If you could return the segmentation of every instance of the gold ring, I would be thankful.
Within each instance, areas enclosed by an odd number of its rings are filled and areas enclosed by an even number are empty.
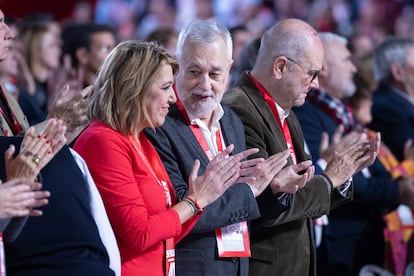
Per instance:
[[[40,159],[41,161],[40,157],[36,154],[34,154],[32,158],[32,161],[37,165],[39,165]]]

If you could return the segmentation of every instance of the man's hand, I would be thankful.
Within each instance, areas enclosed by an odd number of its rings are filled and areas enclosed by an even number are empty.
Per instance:
[[[308,160],[297,164],[288,166],[284,168],[275,176],[270,185],[274,194],[279,192],[294,193],[305,186],[308,181],[314,176],[315,169],[312,165],[312,160]],[[304,174],[299,174],[299,172],[303,171],[305,170]]]
[[[235,184],[240,177],[241,161],[249,156],[258,152],[258,149],[254,148],[239,153],[235,155],[229,155],[234,149],[234,145],[229,145],[225,150],[217,155],[208,164],[204,174],[200,176],[197,175],[200,165],[199,160],[196,160],[189,176],[189,195],[197,201],[199,205],[203,208],[215,200],[225,192],[231,185]],[[245,177],[245,179],[253,179],[253,177]]]
[[[336,151],[332,159],[328,163],[324,173],[332,181],[334,188],[339,186],[348,180],[351,176],[372,164],[377,157],[380,143],[380,134],[378,133],[371,139],[364,133],[359,133],[357,139],[341,152]]]
[[[285,150],[285,151],[275,154],[271,156],[265,161],[256,165],[253,169],[251,176],[255,179],[247,182],[250,185],[254,193],[255,197],[256,197],[262,193],[268,185],[272,183],[275,177],[282,169],[287,163],[287,159],[289,156],[289,150]]]
[[[71,89],[70,86],[65,86],[56,97],[54,102],[50,106],[48,117],[60,119],[64,122],[67,127],[67,132],[66,136],[69,144],[76,138],[80,131],[88,125],[89,121],[87,117],[87,110],[89,102],[89,97],[92,92],[93,88],[92,86],[87,87],[81,91]]]

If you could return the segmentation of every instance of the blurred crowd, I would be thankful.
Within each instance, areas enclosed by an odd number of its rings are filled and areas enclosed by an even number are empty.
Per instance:
[[[66,63],[66,67],[80,68],[74,51],[87,42],[80,42],[81,38],[85,39],[86,28],[90,33],[99,32],[93,28],[104,29],[111,33],[98,42],[101,53],[90,57],[98,59],[86,68],[82,67],[84,75],[81,86],[93,83],[93,77],[99,65],[117,42],[129,39],[155,40],[161,43],[170,53],[174,53],[178,33],[183,26],[195,19],[213,20],[228,28],[231,32],[234,46],[233,58],[237,67],[237,58],[243,48],[251,41],[260,37],[265,30],[281,19],[296,18],[306,21],[318,31],[337,33],[349,39],[349,46],[353,53],[353,58],[357,59],[369,53],[390,34],[405,37],[414,37],[414,7],[409,0],[394,1],[380,0],[300,0],[296,1],[288,0],[231,0],[227,1],[207,0],[154,0],[148,1],[126,0],[103,0],[93,1],[81,0],[74,3],[72,11],[67,12],[68,16],[64,18],[56,18],[52,12],[34,11],[23,17],[15,17],[6,10],[7,16],[6,20],[11,26],[16,35],[14,48],[19,48],[8,61],[12,66],[5,63],[0,67],[8,68],[6,73],[3,68],[2,79],[7,80],[6,75],[12,75],[12,82],[5,81],[8,90],[18,98],[31,123],[38,123],[47,116],[47,101],[53,98],[58,86],[64,82],[62,78],[56,87],[51,87],[49,78],[60,78],[56,71],[64,61],[63,57],[69,55],[71,64]],[[23,91],[18,91],[13,82],[17,82]],[[40,47],[44,47],[44,51],[39,51]],[[32,103],[34,97],[36,104]]]
[[[220,116],[225,116],[220,101],[225,91],[230,91],[226,103],[234,109],[245,125],[248,148],[261,148],[256,136],[249,145],[249,129],[255,136],[268,126],[259,127],[263,119],[250,126],[255,110],[244,114],[249,107],[238,104],[248,102],[243,96],[245,86],[257,86],[261,94],[284,95],[271,111],[286,126],[288,122],[295,139],[300,140],[290,152],[263,146],[260,162],[278,153],[289,161],[285,168],[297,166],[289,172],[296,177],[292,190],[276,190],[277,200],[283,206],[280,219],[272,220],[273,213],[264,215],[264,230],[257,230],[251,244],[264,237],[283,244],[286,224],[290,234],[301,225],[300,234],[302,238],[308,233],[318,257],[318,275],[356,275],[362,268],[377,273],[392,273],[402,276],[414,259],[413,216],[410,208],[414,208],[414,128],[410,120],[414,101],[412,52],[414,48],[414,3],[409,0],[101,0],[94,1],[78,0],[65,18],[58,17],[51,11],[35,10],[22,17],[3,9],[4,21],[11,30],[5,32],[8,56],[0,59],[1,109],[4,118],[1,126],[2,136],[13,136],[24,133],[29,125],[42,125],[40,133],[45,139],[40,147],[30,143],[35,135],[34,129],[27,130],[20,155],[29,164],[40,162],[31,146],[43,155],[48,151],[53,154],[31,174],[31,182],[26,189],[37,192],[40,186],[36,176],[49,161],[59,169],[65,165],[53,160],[63,146],[67,155],[86,166],[69,148],[75,145],[90,168],[95,181],[111,185],[120,179],[119,175],[107,173],[115,167],[121,171],[135,162],[116,155],[123,151],[142,151],[146,156],[162,156],[153,162],[164,162],[163,177],[177,177],[184,187],[192,176],[197,181],[191,168],[197,156],[188,160],[174,147],[184,148],[188,139],[167,119],[165,129],[144,133],[144,128],[162,127],[168,111],[153,122],[144,120],[148,114],[136,114],[145,104],[129,100],[137,98],[149,106],[164,96],[157,94],[149,101],[135,88],[156,93],[152,86],[155,78],[148,68],[166,66],[172,70],[160,73],[167,81],[162,90],[167,92],[168,99],[163,108],[178,102],[168,116],[178,116],[183,109],[179,100],[186,93],[195,93],[201,98],[201,93],[187,88],[196,82],[199,87],[213,82],[212,92],[221,94],[218,101]],[[163,186],[173,197],[166,208],[165,202],[158,203],[169,212],[174,209],[178,216],[169,216],[170,223],[179,225],[175,231],[189,236],[181,241],[183,247],[191,247],[193,241],[208,236],[220,227],[211,227],[200,235],[190,232],[215,216],[203,209],[237,208],[246,203],[257,214],[267,183],[249,185],[246,198],[227,200],[224,187],[218,188],[204,201],[206,193],[186,188],[176,199],[169,179]],[[118,252],[120,235],[130,222],[114,211],[107,212],[115,233],[110,228],[103,205],[119,201],[110,193],[118,187],[97,185],[103,201],[96,195],[105,223],[97,232],[110,231],[109,242],[96,241],[95,246],[113,248]],[[201,168],[220,177],[218,166],[232,150],[218,150]],[[366,156],[358,156],[354,164],[338,152],[350,151],[364,143]],[[25,250],[24,240],[8,250],[18,256],[10,262],[12,271],[19,271],[19,254]],[[202,131],[222,133],[216,111],[209,110],[215,123]],[[269,56],[281,64],[280,78],[267,69]],[[302,78],[285,77],[286,71],[292,73],[295,65],[306,79],[306,89],[292,88],[305,83]],[[309,42],[295,36],[295,25],[303,35],[318,31],[318,40]],[[203,65],[216,62],[224,65],[203,79]],[[118,276],[120,270],[119,255],[104,257]],[[344,202],[353,198],[353,202],[333,211],[334,191]],[[231,167],[254,152],[244,153],[244,137],[236,159]],[[286,164],[278,164],[274,177],[286,180],[289,173],[280,169]],[[121,149],[112,149],[115,156],[126,163],[117,163],[103,153],[125,143]],[[46,205],[50,193],[45,193],[30,208]],[[226,107],[225,114],[235,121],[236,130],[241,131],[239,119]],[[329,195],[323,198],[312,183],[329,188]],[[294,94],[290,90],[307,95],[299,105],[298,99],[285,100]],[[102,133],[120,141],[114,145],[100,139]],[[121,252],[122,272],[127,254],[134,254],[122,247]],[[160,248],[169,233],[153,239]],[[284,218],[285,209],[299,212],[292,217]],[[221,33],[211,26],[213,21],[224,27]],[[49,146],[48,135],[57,140],[55,148]],[[199,115],[195,107],[184,120]],[[27,213],[6,215],[0,218],[34,215]],[[330,164],[342,164],[336,175]],[[288,43],[278,42],[279,35],[285,35]],[[206,26],[205,38],[197,36],[202,29]],[[15,118],[15,107],[21,115],[22,122]],[[301,163],[310,158],[312,154],[313,165]],[[193,197],[201,198],[205,203],[202,207]],[[256,264],[258,258],[252,258],[250,264],[252,269]],[[102,150],[92,150],[97,140]],[[205,247],[215,249],[215,239]],[[23,232],[31,242],[37,243],[27,232]],[[190,60],[204,61],[195,67]],[[263,222],[258,217],[252,218],[246,216],[248,220]],[[305,257],[315,261],[313,254],[308,252]],[[87,180],[95,185],[86,168]],[[217,207],[217,197],[226,203]],[[369,142],[359,140],[363,132]],[[378,154],[378,159],[361,160]],[[158,58],[167,64],[153,64]],[[149,161],[139,154],[140,163]],[[311,223],[312,231],[304,228],[307,223]],[[387,107],[397,97],[401,101]],[[318,210],[312,214],[306,214],[313,207]],[[263,84],[276,91],[265,91]],[[135,137],[129,136],[131,129],[136,131]],[[116,93],[131,93],[130,98]],[[148,51],[146,59],[139,51]],[[67,138],[58,140],[64,131]],[[201,27],[191,24],[197,19]],[[144,76],[130,73],[143,71]],[[118,84],[119,78],[129,85]],[[142,183],[133,176],[134,184]],[[284,100],[287,107],[277,105]],[[50,118],[62,119],[47,123]],[[341,182],[334,177],[342,174]],[[221,140],[211,135],[211,141]],[[207,40],[212,32],[213,42]],[[350,179],[344,171],[349,168]],[[223,37],[228,34],[232,42]],[[302,199],[306,202],[297,208]],[[145,172],[149,168],[137,168]],[[188,33],[182,31],[189,26]],[[279,233],[269,231],[270,227]]]

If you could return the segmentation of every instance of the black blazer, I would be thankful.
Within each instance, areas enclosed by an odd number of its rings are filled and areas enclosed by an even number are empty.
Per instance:
[[[256,218],[260,215],[255,198],[249,186],[245,184],[236,184],[231,187],[219,198],[207,207],[199,220],[189,235],[179,242],[176,248],[176,275],[235,275],[247,275],[248,269],[248,258],[218,258],[217,245],[215,235],[215,229],[235,223]],[[188,192],[188,178],[195,159],[200,159],[200,175],[204,173],[209,161],[204,152],[177,106],[173,105],[163,126],[155,130],[149,129],[145,130],[147,136],[155,146],[162,160],[176,191],[178,200],[182,199]],[[243,126],[235,114],[228,108],[224,106],[224,115],[220,122],[223,138],[226,145],[234,144],[234,154],[245,150],[245,143]]]
[[[373,120],[369,127],[374,130],[379,131],[382,139],[396,157],[401,161],[404,159],[403,154],[405,142],[410,138],[414,140],[414,105],[400,95],[394,92],[392,87],[386,84],[381,84],[373,94],[373,101],[372,112]]]

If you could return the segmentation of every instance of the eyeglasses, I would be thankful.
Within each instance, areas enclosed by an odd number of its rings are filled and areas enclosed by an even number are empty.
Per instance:
[[[312,83],[318,76],[320,72],[320,70],[310,70],[305,73],[310,77],[310,82],[308,83]],[[305,71],[301,65],[292,59],[286,56],[285,56],[287,60],[288,60],[294,63],[300,67],[301,67],[302,70]]]

